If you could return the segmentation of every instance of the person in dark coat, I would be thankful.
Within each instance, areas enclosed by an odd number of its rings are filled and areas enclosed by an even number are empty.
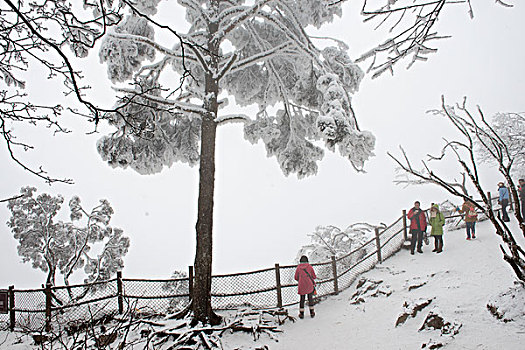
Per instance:
[[[417,242],[417,249],[418,253],[423,253],[422,249],[423,239],[423,232],[425,232],[427,227],[427,223],[426,216],[424,212],[420,207],[420,202],[416,201],[413,208],[408,212],[407,217],[411,221],[410,225],[411,241],[411,252],[412,256],[416,247],[416,240]]]
[[[503,222],[509,222],[510,220],[506,209],[509,203],[510,198],[508,189],[505,186],[503,182],[499,182],[498,185],[499,199],[498,201],[501,206],[502,218]]]
[[[308,302],[310,314],[311,318],[315,317],[314,304],[313,298],[315,289],[315,279],[317,278],[315,272],[313,268],[308,262],[308,258],[303,255],[300,259],[300,264],[297,266],[294,279],[298,282],[298,293],[300,296],[299,314],[299,318],[304,318],[304,310],[306,295],[308,298]]]
[[[519,179],[518,181],[519,185],[519,189],[518,187],[520,201],[521,213],[522,219],[525,220],[525,179]]]

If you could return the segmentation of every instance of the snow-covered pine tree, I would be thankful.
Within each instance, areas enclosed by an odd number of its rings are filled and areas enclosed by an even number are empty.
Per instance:
[[[64,200],[61,195],[55,196],[46,193],[35,196],[36,188],[30,187],[25,187],[20,190],[22,196],[8,201],[8,208],[12,214],[7,224],[11,229],[18,244],[18,253],[23,262],[31,262],[33,268],[41,270],[47,274],[46,283],[54,286],[57,273],[62,274],[65,286],[69,286],[69,279],[76,270],[83,269],[85,276],[84,282],[89,283],[108,279],[124,266],[123,257],[127,253],[130,243],[129,237],[123,236],[123,230],[109,226],[113,210],[109,203],[105,200],[101,200],[99,205],[87,212],[83,209],[79,198],[75,196],[69,202],[71,222],[55,221]],[[101,249],[92,249],[96,246],[101,246]]]
[[[213,204],[214,191],[216,127],[229,121],[243,121],[246,139],[253,143],[264,142],[269,156],[275,157],[285,175],[296,174],[299,178],[317,173],[317,161],[322,159],[324,150],[313,142],[322,139],[330,150],[338,150],[356,170],[361,171],[366,160],[373,155],[375,137],[369,132],[360,130],[351,106],[351,96],[358,88],[364,72],[347,56],[345,45],[317,49],[305,29],[308,25],[319,27],[341,13],[341,6],[329,0],[258,0],[254,1],[182,0],[177,1],[186,11],[186,19],[192,25],[186,34],[175,36],[172,47],[166,47],[155,41],[155,28],[169,28],[177,23],[161,24],[154,20],[159,0],[134,1],[135,9],[102,44],[99,58],[108,65],[108,74],[114,83],[132,81],[135,88],[117,89],[124,95],[119,102],[119,112],[112,114],[111,119],[117,131],[99,140],[97,147],[103,159],[113,166],[130,167],[142,174],[156,173],[178,161],[200,166],[195,275],[192,309],[194,320],[206,323],[218,323],[219,317],[212,311],[211,298]],[[219,112],[228,100],[219,100],[219,94],[233,97],[239,106],[258,105],[259,111],[254,118],[244,114],[224,115]],[[186,78],[181,85],[163,87],[161,77],[173,70]]]

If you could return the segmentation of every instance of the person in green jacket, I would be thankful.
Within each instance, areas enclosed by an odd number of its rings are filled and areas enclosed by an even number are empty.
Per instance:
[[[441,253],[443,249],[443,228],[445,221],[443,214],[441,213],[437,204],[433,204],[430,210],[430,216],[429,223],[431,226],[431,236],[433,236],[435,241],[435,248],[432,252]]]

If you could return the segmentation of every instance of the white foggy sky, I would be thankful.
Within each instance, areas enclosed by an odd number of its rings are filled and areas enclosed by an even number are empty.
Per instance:
[[[267,158],[263,144],[252,145],[244,140],[241,125],[227,125],[219,128],[217,146],[214,239],[214,273],[239,272],[293,262],[297,251],[317,225],[333,225],[343,228],[355,222],[390,223],[417,198],[425,205],[448,198],[444,192],[431,186],[404,188],[393,185],[394,164],[386,154],[387,150],[398,154],[398,146],[402,144],[414,162],[428,153],[436,154],[441,150],[443,136],[453,134],[447,124],[424,112],[440,107],[440,95],[444,95],[449,103],[459,102],[466,95],[473,110],[478,104],[487,116],[506,111],[525,112],[525,84],[523,36],[525,32],[525,5],[519,1],[510,9],[495,5],[492,0],[474,2],[475,20],[469,20],[466,6],[459,4],[448,9],[439,24],[440,34],[450,34],[454,37],[435,43],[440,50],[429,57],[429,61],[416,63],[409,71],[405,70],[406,63],[397,66],[394,77],[386,75],[372,81],[367,75],[352,101],[361,129],[371,131],[377,138],[375,156],[365,166],[367,174],[357,174],[345,159],[327,150],[316,177],[298,180],[294,175],[285,178],[274,158]],[[173,270],[184,270],[193,263],[197,202],[198,168],[177,164],[157,175],[141,176],[131,170],[113,169],[101,161],[94,144],[102,135],[83,135],[93,127],[72,117],[63,117],[76,133],[54,137],[40,129],[17,126],[18,135],[36,146],[34,151],[18,155],[33,166],[42,165],[53,176],[74,178],[75,185],[47,185],[11,162],[4,146],[0,147],[1,177],[0,198],[6,198],[17,193],[22,186],[36,186],[39,193],[63,194],[67,202],[74,194],[79,195],[85,207],[90,209],[102,198],[108,199],[115,211],[112,226],[122,228],[131,239],[131,248],[125,259],[124,275],[128,277],[167,278]],[[32,269],[30,264],[20,264],[12,234],[5,224],[10,214],[4,203],[0,208],[0,288],[13,284],[18,288],[37,287],[45,280],[44,274]],[[373,32],[373,26],[359,22],[360,1],[353,1],[343,7],[343,17],[322,28],[321,33],[341,39],[350,46],[349,54],[353,59],[385,38],[384,33]],[[105,67],[93,67],[94,88],[90,95],[102,104],[111,104],[105,80]],[[33,90],[39,100],[56,101],[61,95],[46,81]],[[487,171],[487,189],[495,191],[496,177]],[[42,73],[32,67],[35,76]],[[360,67],[367,69],[368,61]]]

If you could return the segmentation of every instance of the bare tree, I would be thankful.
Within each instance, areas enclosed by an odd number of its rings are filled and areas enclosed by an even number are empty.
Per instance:
[[[445,180],[445,175],[441,175],[435,172],[429,164],[433,161],[442,161],[449,155],[455,158],[461,169],[467,176],[470,185],[474,187],[476,191],[481,198],[482,202],[473,202],[475,206],[489,218],[496,232],[502,239],[505,245],[501,244],[500,248],[503,253],[503,259],[510,264],[519,280],[525,281],[525,251],[516,241],[510,228],[495,213],[491,201],[483,187],[479,175],[478,167],[481,162],[477,150],[478,144],[497,166],[498,172],[505,179],[516,206],[514,214],[519,223],[523,235],[525,236],[525,228],[524,219],[521,215],[520,204],[518,197],[517,188],[511,176],[512,169],[516,155],[512,153],[502,137],[498,133],[487,121],[480,107],[477,108],[477,115],[470,112],[466,106],[466,97],[462,103],[455,106],[446,105],[443,96],[441,110],[433,112],[446,117],[461,135],[461,140],[446,140],[439,156],[429,156],[429,161],[423,161],[424,171],[415,170],[405,151],[401,148],[402,158],[400,159],[388,153],[391,158],[406,172],[420,180],[438,185],[454,196],[469,200],[466,194],[458,190],[457,182]]]
[[[115,108],[102,106],[86,97],[86,93],[89,88],[82,73],[79,59],[87,58],[90,50],[107,34],[111,27],[118,25],[125,14],[149,5],[144,1],[139,2],[123,0],[58,0],[24,1],[0,0],[0,79],[0,134],[4,141],[9,155],[14,162],[25,170],[50,183],[56,182],[73,183],[72,179],[61,179],[50,176],[42,167],[35,168],[22,161],[18,155],[18,150],[27,150],[35,148],[29,142],[20,140],[14,130],[15,124],[30,124],[51,130],[53,134],[70,132],[59,119],[66,110],[64,106],[68,100],[75,105],[80,104],[80,109],[68,107],[67,112],[94,124],[95,132],[101,119],[105,119],[108,113],[117,113],[119,109],[127,106],[124,102]],[[63,82],[63,96],[56,96],[57,103],[39,104],[33,102],[34,97],[28,95],[26,91],[29,85],[42,82],[27,74],[36,67],[43,68],[47,74],[47,80]],[[181,46],[192,45],[179,38]],[[155,22],[146,16],[144,21]]]
[[[0,55],[0,80],[4,82],[0,87],[0,134],[4,140],[9,154],[13,161],[24,169],[50,183],[55,182],[73,183],[71,179],[58,179],[50,176],[41,167],[36,169],[25,164],[16,154],[17,149],[29,150],[34,147],[27,142],[18,140],[12,129],[15,124],[27,124],[40,125],[51,130],[56,134],[70,132],[58,121],[64,109],[61,103],[42,105],[33,103],[25,91],[27,87],[26,79],[29,71],[35,67],[43,67],[47,72],[47,78],[53,80],[63,80],[64,95],[74,95],[76,99],[87,108],[87,114],[80,114],[97,123],[101,117],[102,109],[86,99],[83,92],[89,87],[82,84],[82,75],[72,64],[71,57],[86,57],[90,48],[105,34],[108,27],[114,25],[120,21],[121,6],[116,2],[105,0],[98,1],[86,0],[81,1],[84,8],[78,6],[80,2],[67,0],[26,2],[22,1],[1,0],[0,5],[0,45],[2,49]]]

